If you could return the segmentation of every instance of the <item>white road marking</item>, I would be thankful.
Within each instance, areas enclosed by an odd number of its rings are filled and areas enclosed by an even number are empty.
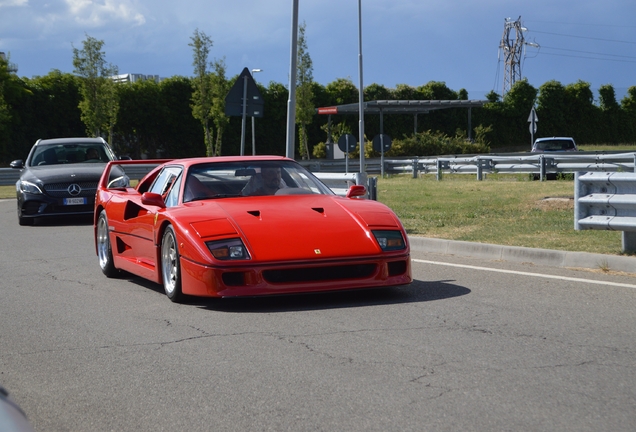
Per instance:
[[[604,281],[592,280],[559,276],[539,274],[535,273],[516,271],[483,267],[434,261],[416,259],[412,259],[413,262],[429,264],[463,268],[486,271],[520,275],[550,279],[565,280],[575,282],[580,282],[599,285],[604,285],[636,289],[636,285]]]

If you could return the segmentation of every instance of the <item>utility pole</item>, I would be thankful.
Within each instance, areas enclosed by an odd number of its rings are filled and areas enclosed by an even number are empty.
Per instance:
[[[255,123],[254,116],[252,116],[252,143],[252,155],[256,155],[256,149],[255,151],[256,146],[255,135]],[[251,70],[252,74],[252,78],[253,77],[255,73],[262,72],[262,69],[253,69]]]
[[[525,45],[533,46],[538,48],[540,46],[535,43],[526,43],[524,33],[528,30],[521,24],[521,15],[516,21],[512,21],[511,18],[506,18],[505,22],[503,35],[500,44],[500,48],[504,58],[504,70],[502,96],[510,90],[514,83],[522,78],[521,71],[521,63]]]
[[[298,36],[298,8],[299,0],[292,0],[292,10],[291,41],[290,58],[289,89],[289,96],[287,106],[287,122],[286,145],[286,157],[293,159],[295,150],[295,124],[296,98],[297,68]]]

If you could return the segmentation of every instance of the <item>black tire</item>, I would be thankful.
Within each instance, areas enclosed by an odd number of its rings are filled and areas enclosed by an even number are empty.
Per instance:
[[[181,278],[180,259],[177,240],[173,227],[168,225],[163,235],[161,245],[161,271],[164,290],[168,298],[174,302],[180,302],[184,297],[182,291]]]
[[[116,277],[120,275],[120,271],[114,266],[113,260],[112,249],[109,235],[108,220],[107,215],[105,210],[102,210],[98,218],[96,237],[97,251],[100,267],[104,275],[110,278]]]

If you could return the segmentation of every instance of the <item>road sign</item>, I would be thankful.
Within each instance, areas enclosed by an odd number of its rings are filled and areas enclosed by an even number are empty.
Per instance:
[[[528,118],[529,126],[529,130],[532,136],[537,132],[537,126],[538,118],[535,110],[534,107],[533,107]]]
[[[383,134],[379,134],[374,137],[372,142],[374,151],[381,153],[386,152],[391,149],[392,142],[390,136]]]
[[[244,68],[233,86],[229,92],[225,99],[225,114],[228,116],[243,116],[243,98],[245,94],[246,110],[246,115],[252,117],[263,117],[263,111],[264,103],[263,98],[248,68]]]
[[[338,141],[338,148],[345,153],[349,153],[356,150],[357,144],[357,139],[351,134],[345,134],[341,135]]]

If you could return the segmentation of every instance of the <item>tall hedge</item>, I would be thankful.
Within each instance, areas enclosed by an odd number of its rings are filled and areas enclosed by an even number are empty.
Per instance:
[[[517,81],[504,97],[492,92],[487,95],[488,102],[481,108],[472,108],[472,137],[480,136],[481,143],[473,147],[465,143],[468,125],[466,109],[446,109],[418,115],[392,114],[383,116],[383,131],[393,138],[401,153],[438,151],[446,153],[452,148],[464,152],[531,147],[527,119],[534,106],[539,118],[537,136],[573,136],[578,143],[636,144],[636,86],[630,88],[626,96],[619,102],[611,85],[603,85],[596,96],[588,83],[581,81],[566,85],[554,80],[545,83],[537,89],[524,80]],[[206,155],[200,125],[193,117],[190,105],[193,88],[191,78],[177,76],[159,82],[147,81],[119,85],[120,109],[114,133],[114,145],[119,153],[139,157],[188,157]],[[81,97],[78,79],[74,75],[54,70],[44,77],[20,78],[3,70],[0,63],[0,83],[4,109],[0,124],[0,163],[6,166],[13,159],[24,158],[36,139],[70,136],[84,136],[85,132],[78,107]],[[287,86],[271,81],[267,87],[258,84],[265,101],[263,118],[255,118],[256,154],[286,154]],[[448,88],[444,82],[433,81],[418,87],[401,84],[391,89],[374,83],[364,89],[365,100],[449,99],[454,100],[467,99],[470,95],[463,89],[456,91]],[[314,105],[318,107],[358,103],[358,89],[350,79],[340,78],[324,86],[313,82]],[[324,155],[324,143],[327,139],[328,116],[318,114],[307,128],[311,154]],[[232,117],[223,134],[223,155],[235,155],[240,153],[241,117]],[[358,115],[331,115],[332,131],[336,134],[348,132],[358,136]],[[368,114],[364,116],[366,142],[381,132],[380,116]],[[251,119],[247,121],[244,153],[251,154]],[[442,142],[461,143],[461,147],[438,146]]]

